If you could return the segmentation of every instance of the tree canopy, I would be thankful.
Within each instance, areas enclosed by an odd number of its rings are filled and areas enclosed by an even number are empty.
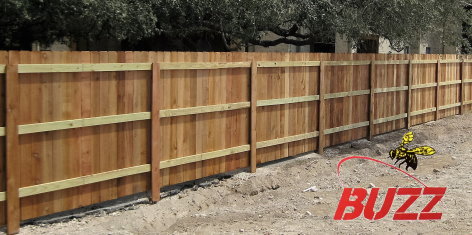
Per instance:
[[[91,42],[110,39],[120,41],[128,49],[139,49],[148,50],[155,49],[156,43],[161,42],[169,50],[234,50],[248,44],[266,46],[271,46],[283,43],[298,45],[310,45],[316,43],[333,43],[336,32],[356,42],[366,35],[380,36],[389,40],[394,49],[401,49],[407,44],[416,42],[429,33],[438,33],[443,43],[470,49],[471,45],[467,38],[471,34],[472,12],[468,11],[472,4],[469,0],[280,0],[106,0],[2,0],[0,4],[0,49],[28,49],[35,40],[45,44],[66,38],[76,41],[84,41]],[[265,40],[264,35],[270,32],[279,37],[271,40]]]

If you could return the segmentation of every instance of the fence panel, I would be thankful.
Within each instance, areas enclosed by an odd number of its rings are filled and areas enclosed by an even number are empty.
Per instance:
[[[447,63],[441,64],[441,70],[440,89],[439,94],[441,98],[439,105],[439,117],[437,118],[442,118],[454,115],[459,114],[460,109],[459,105],[460,105],[461,69],[461,65],[458,61],[454,61],[457,57],[453,55],[445,55],[445,60],[453,61],[452,63]]]
[[[310,136],[315,136],[318,129],[318,109],[319,101],[316,100],[316,95],[319,95],[319,67],[300,67],[286,68],[288,71],[288,76],[285,77],[285,83],[289,85],[285,89],[286,94],[288,89],[288,97],[308,97],[310,101],[289,104],[284,107],[285,115],[288,119],[284,119],[285,123],[283,123],[285,136],[299,136],[314,133]],[[298,154],[316,150],[317,148],[317,138],[313,137],[291,142],[288,143],[288,156],[285,151],[281,157],[293,156]],[[307,53],[301,53],[297,54],[290,54],[289,61],[318,61],[321,59],[319,55],[311,55]]]
[[[19,124],[20,136],[21,188],[20,192],[21,202],[21,216],[23,220],[92,204],[147,190],[149,183],[146,176],[131,176],[118,179],[111,179],[98,183],[86,185],[75,183],[78,187],[68,187],[69,182],[65,182],[61,190],[55,190],[58,181],[62,181],[149,163],[149,121],[145,120],[130,122],[111,122],[105,125],[95,125],[78,128],[65,128],[56,130],[32,132],[39,122],[53,127],[61,121],[72,120],[78,123],[90,118],[112,117],[114,115],[150,112],[150,71],[145,71],[133,72],[34,73],[20,74],[20,87]],[[20,64],[91,63],[109,63],[137,61],[148,61],[148,53],[102,52],[19,52]],[[56,182],[49,190],[47,183]]]
[[[249,76],[249,68],[223,68],[219,69],[204,69],[188,70],[182,69],[162,72],[161,78],[164,88],[161,109],[177,112],[184,110],[199,108],[194,114],[169,116],[161,118],[162,161],[170,163],[161,171],[162,186],[174,184],[229,171],[248,166],[248,140],[249,94],[248,90]],[[242,53],[170,53],[164,52],[164,61],[181,62],[221,62],[248,61],[247,55]],[[211,112],[204,111],[212,106],[216,109],[223,105],[231,105],[219,111]],[[173,165],[184,159],[189,159],[186,164]],[[224,151],[229,151],[227,155]]]
[[[437,55],[414,55],[413,60],[426,60],[431,61],[431,63],[417,64],[413,64],[412,77],[412,85],[413,87],[411,101],[411,109],[413,116],[411,118],[412,125],[415,125],[435,120],[435,110],[436,106],[435,102],[436,98],[437,82],[437,60],[440,59]],[[431,87],[420,86],[427,84],[431,85]]]
[[[407,55],[375,55],[377,61],[385,61],[384,65],[381,63],[375,64],[373,80],[374,90],[374,124],[375,122],[374,134],[381,134],[406,127],[407,100],[408,70],[408,66]],[[401,63],[393,64],[388,64],[391,60],[402,61]]]
[[[319,67],[315,66],[300,66],[292,64],[281,64],[270,67],[264,67],[258,68],[257,81],[257,97],[258,101],[257,116],[257,139],[258,143],[257,158],[257,163],[262,163],[275,160],[305,152],[316,150],[316,141],[317,111],[316,113],[317,105]],[[313,54],[301,53],[296,54],[276,53],[272,53],[267,56],[263,53],[254,55],[255,60],[261,61],[315,61],[320,58],[315,57],[309,58]]]
[[[330,146],[356,139],[359,139],[368,136],[369,116],[370,81],[369,77],[370,75],[370,61],[357,65],[350,65],[344,66],[339,63],[331,65],[327,64],[326,71],[325,93],[326,115],[325,124],[326,146]],[[337,61],[350,61],[354,60],[363,62],[368,55],[357,55],[358,59],[354,59],[354,55],[350,54],[332,54],[328,60]]]

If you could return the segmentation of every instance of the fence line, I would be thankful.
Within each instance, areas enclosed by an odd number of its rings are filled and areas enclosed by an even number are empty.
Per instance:
[[[150,189],[152,201],[159,201],[160,187],[249,166],[251,171],[255,173],[257,164],[317,149],[322,155],[324,147],[365,137],[371,139],[378,134],[418,124],[471,110],[472,95],[470,71],[472,60],[456,59],[455,55],[438,56],[434,55],[392,56],[366,55],[247,53],[85,52],[68,53],[54,52],[44,53],[11,51],[0,53],[0,73],[6,75],[4,84],[5,102],[0,108],[5,115],[0,118],[0,136],[5,136],[5,154],[0,159],[0,224],[6,223],[9,233],[17,233],[21,220],[32,218],[112,199]]]

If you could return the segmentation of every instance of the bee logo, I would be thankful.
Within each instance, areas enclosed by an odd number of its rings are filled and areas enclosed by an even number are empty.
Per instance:
[[[402,160],[404,160],[399,164],[399,168],[403,163],[406,163],[406,171],[410,166],[414,170],[416,170],[418,164],[418,160],[415,154],[426,156],[432,155],[436,153],[436,150],[431,147],[425,146],[415,148],[410,150],[404,146],[413,141],[414,135],[412,132],[407,132],[403,137],[402,142],[395,150],[390,150],[389,154],[391,159],[397,159],[396,163]]]

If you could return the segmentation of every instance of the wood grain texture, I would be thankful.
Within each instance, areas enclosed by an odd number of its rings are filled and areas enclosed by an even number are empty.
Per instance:
[[[374,64],[383,65],[397,65],[408,64],[409,62],[409,60],[376,60],[375,59]]]
[[[343,92],[335,93],[325,94],[324,98],[327,99],[341,98],[348,97],[363,95],[367,95],[370,94],[371,91],[369,90],[356,90],[358,91],[353,91]]]
[[[0,73],[0,127],[4,127],[4,135],[6,130],[6,94],[5,96],[6,88],[6,81],[5,66],[3,66],[4,70],[3,73]],[[5,137],[0,137],[0,190],[5,198],[6,184],[6,151],[5,147],[6,143]],[[0,204],[0,226],[6,225],[6,202],[2,201]],[[8,64],[8,52],[4,51],[0,51],[0,64]]]
[[[151,112],[140,112],[142,113],[137,113],[114,115],[107,116],[88,118],[59,121],[42,123],[28,124],[18,126],[18,131],[20,135],[24,134],[28,134],[42,132],[71,129],[84,127],[104,125],[135,121],[146,120],[151,119]]]
[[[438,120],[439,118],[439,113],[440,97],[440,86],[439,86],[441,79],[441,63],[438,59],[436,67],[436,83],[435,100],[435,105],[436,109],[435,116],[435,120]]]
[[[438,109],[434,107],[435,108],[431,108],[420,110],[414,111],[410,113],[410,116],[415,116],[427,113],[434,112]]]
[[[465,63],[463,62],[461,62],[460,73],[460,79],[461,83],[460,88],[460,104],[461,102],[460,109],[460,114],[463,115],[464,113],[464,107],[465,89],[465,82],[464,84],[465,78]]]
[[[91,127],[87,128],[83,128],[79,130],[80,134],[77,141],[80,147],[79,174],[81,176],[91,175],[93,172],[93,135],[95,127]],[[92,81],[92,72],[82,72],[77,74],[79,92],[80,96],[79,101],[81,106],[80,113],[81,118],[92,118],[92,99],[91,95]],[[93,185],[86,185],[79,188],[80,195],[76,206],[84,206],[92,204]],[[91,52],[79,52],[77,56],[81,63],[91,63]],[[40,199],[50,197],[46,192],[46,194],[37,195]],[[41,146],[42,153],[46,153],[45,147]],[[123,148],[120,152],[124,154],[128,153]],[[41,133],[43,137],[52,133]],[[45,79],[50,74],[42,74]],[[126,163],[125,159],[120,159],[120,162]],[[122,101],[123,105],[127,103],[126,101]],[[38,214],[42,214],[45,212],[38,212]],[[122,62],[126,62],[122,57]],[[119,86],[123,83],[119,83]]]
[[[138,121],[133,123],[133,149],[132,147],[133,154],[129,156],[132,161],[132,166],[137,166],[151,163],[151,129],[152,129],[150,121]],[[151,71],[135,71],[133,82],[133,104],[132,102],[133,113],[138,112],[151,112],[152,82],[152,75]],[[136,180],[134,182],[133,189],[134,193],[143,192],[150,189],[150,174],[143,174],[135,176]],[[133,52],[133,61],[136,63],[141,63],[150,62],[152,59],[149,52]]]
[[[397,120],[405,118],[408,116],[405,112],[404,114],[401,114],[393,116],[382,118],[374,120],[374,124],[379,124],[383,123]]]
[[[350,96],[342,98],[326,100],[326,113],[329,114],[325,121],[326,129],[330,129],[367,121],[369,120],[369,95],[362,95],[358,96]],[[331,66],[327,67],[326,93],[352,92],[353,91],[364,90],[366,94],[370,93],[369,68],[371,63],[360,65],[349,65],[341,67],[337,66]],[[368,137],[369,127],[363,127],[356,130],[350,129],[338,132],[331,133],[326,136],[326,141],[325,145],[329,146],[346,142],[346,141]],[[366,55],[333,55],[329,60],[353,60],[366,61],[373,58]]]
[[[312,96],[294,97],[277,99],[267,100],[261,100],[257,101],[257,106],[260,107],[276,105],[287,104],[299,103],[304,102],[315,101],[319,100],[319,96],[318,95],[314,95]]]
[[[163,118],[168,117],[172,117],[190,115],[217,112],[235,110],[239,109],[248,108],[250,107],[250,102],[241,102],[239,103],[224,104],[216,105],[203,106],[184,108],[172,109],[160,110],[160,116]]]
[[[418,85],[436,83],[435,76],[435,64],[415,64],[413,67],[412,95],[411,110],[414,111],[435,107],[434,98],[435,94],[434,91],[434,87],[427,87],[419,89],[413,89]],[[414,116],[415,117],[410,118],[411,125],[415,125],[423,123],[434,120],[434,113],[424,113],[426,114]],[[414,59],[419,59],[426,60],[437,59],[437,55],[414,55]]]
[[[381,88],[377,88],[373,91],[376,93],[394,92],[397,91],[406,91],[408,90],[408,86],[401,86],[399,87],[395,87]]]
[[[151,70],[151,63],[99,63],[97,64],[23,64],[19,65],[18,72],[21,73],[48,73],[71,72],[97,72],[130,71]]]
[[[159,143],[160,139],[160,99],[162,88],[160,74],[161,76],[160,63],[152,63],[152,101],[151,120],[152,124],[151,143],[152,148],[151,153],[151,200],[155,202],[160,200],[160,188],[161,183],[160,176],[160,165],[161,151]]]
[[[382,91],[387,91],[389,92],[376,93],[374,100],[374,119],[376,120],[393,116],[407,112],[406,107],[406,101],[408,86],[408,64],[410,60],[406,60],[408,63],[404,64],[399,64],[389,65],[391,64],[379,65],[376,61],[376,68],[374,72],[376,79],[374,82],[375,89]],[[397,119],[390,121],[376,124],[374,128],[374,134],[380,134],[406,127],[406,119]],[[396,59],[402,60],[409,59],[408,55],[391,55]],[[391,56],[383,55],[376,55],[377,60],[382,59],[387,60]],[[397,88],[401,89],[393,89],[396,91],[388,91],[390,87]]]
[[[319,154],[323,154],[324,148],[324,139],[325,133],[324,135],[325,117],[326,117],[325,110],[325,101],[324,103],[325,97],[324,98],[325,92],[325,69],[325,62],[321,62],[319,73],[319,94],[320,102],[319,100],[318,118],[319,122],[318,127],[319,127],[318,132],[319,132],[318,143],[318,152]]]
[[[266,68],[286,67],[315,67],[320,66],[320,61],[261,61],[257,62],[257,67]]]
[[[324,64],[327,66],[341,66],[358,65],[368,65],[372,62],[365,60],[367,61],[328,61]]]
[[[367,121],[368,122],[364,122],[347,125],[339,127],[332,128],[324,130],[324,133],[327,134],[331,134],[348,130],[350,130],[362,127],[369,126],[369,122]]]
[[[411,63],[414,64],[433,64],[437,63],[437,60],[412,60]]]
[[[460,102],[460,97],[461,93],[460,89],[462,86],[453,84],[461,84],[461,63],[441,63],[441,79],[440,84],[447,84],[440,87],[440,100],[439,107],[458,103]],[[460,113],[460,107],[455,107],[447,109],[442,109],[438,108],[438,112],[439,118],[455,115]],[[458,56],[454,55],[445,55],[440,59],[447,60],[456,60]]]
[[[446,86],[450,85],[461,84],[462,82],[458,80],[454,81],[451,81],[441,82],[440,81],[439,86]]]
[[[249,151],[251,146],[247,145],[243,146],[233,147],[231,148],[220,150],[204,153],[188,156],[181,157],[174,159],[162,161],[160,163],[160,169],[163,169],[178,166],[184,165],[189,163],[193,163],[206,160],[218,158],[243,152]]]
[[[19,88],[18,59],[18,52],[11,52],[9,56],[10,58],[9,64],[6,69],[6,104],[7,108],[6,113],[6,185],[7,209],[7,232],[10,234],[18,233],[19,231],[21,217],[20,212],[19,187],[20,189],[21,162],[18,156],[20,152],[19,141],[19,137],[17,128],[19,115]]]
[[[207,62],[203,63],[199,62],[173,62],[169,63],[163,62],[160,66],[162,70],[181,70],[208,69],[215,69],[236,68],[248,68],[252,65],[251,64],[250,62]]]
[[[460,63],[463,61],[459,59],[443,59],[439,61],[442,63],[452,64],[455,63]]]
[[[250,134],[249,139],[250,137],[250,170],[252,173],[256,172],[257,164],[257,133],[256,135],[257,127],[257,115],[256,117],[257,109],[257,76],[258,72],[257,67],[257,63],[254,59],[251,64],[251,74],[250,83],[251,91],[250,95],[251,99],[250,106]]]
[[[369,86],[370,90],[369,105],[369,134],[368,139],[371,141],[374,135],[374,127],[376,123],[374,122],[375,116],[375,90],[375,63],[376,62],[372,61],[369,68],[370,69],[369,74]]]
[[[19,197],[26,197],[39,194],[56,191],[64,189],[76,187],[84,185],[96,183],[119,178],[131,175],[139,174],[149,172],[151,171],[151,165],[147,164],[145,165],[137,166],[105,172],[74,178],[42,184],[19,188]]]
[[[296,141],[303,140],[311,138],[314,138],[319,136],[319,134],[318,132],[314,132],[312,133],[302,134],[300,135],[290,136],[272,140],[259,142],[257,144],[257,148],[263,148],[281,144],[288,143]]]
[[[414,61],[410,61],[409,65],[408,74],[408,87],[407,106],[407,126],[408,130],[412,125],[411,120],[412,110],[411,112],[412,106],[412,95],[413,77],[413,64],[415,63]]]
[[[439,85],[436,83],[428,83],[426,84],[414,85],[412,86],[412,90],[426,88],[435,87]]]

